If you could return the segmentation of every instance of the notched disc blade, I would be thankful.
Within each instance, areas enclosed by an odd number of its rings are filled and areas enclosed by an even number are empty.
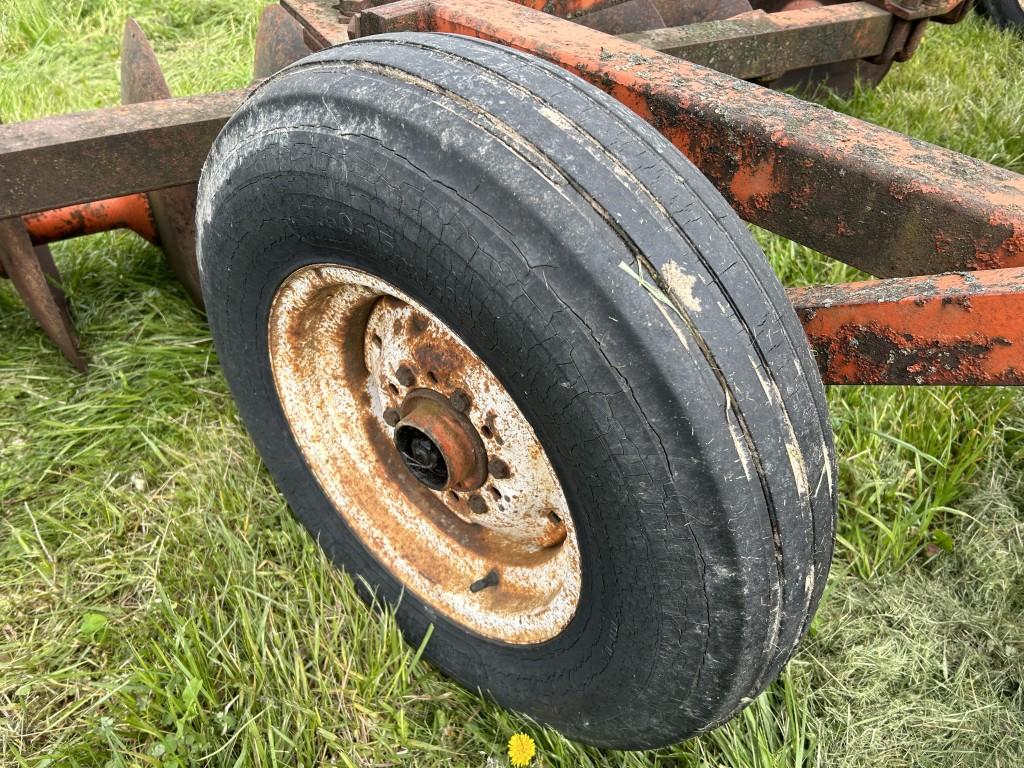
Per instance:
[[[172,268],[197,306],[204,307],[197,267],[195,243],[196,237],[195,225],[196,185],[192,184],[147,193],[161,246]],[[121,99],[123,104],[130,104],[171,98],[171,93],[154,52],[143,31],[133,19],[129,18],[126,23],[122,43],[121,78]]]
[[[673,27],[724,19],[752,11],[752,4],[747,0],[688,0],[684,2],[677,0],[652,0],[664,19],[666,26]]]
[[[204,307],[197,265],[195,216],[197,195],[197,184],[191,184],[170,188],[151,191],[148,195],[161,246],[172,268],[193,301],[200,308]]]
[[[126,22],[122,41],[121,56],[121,100],[124,105],[171,98],[171,94],[155,54],[143,31],[134,19],[129,18]]]
[[[628,0],[626,2],[587,13],[573,20],[584,26],[613,35],[657,29],[666,26],[661,15],[651,0]]]
[[[78,339],[71,321],[63,292],[59,286],[59,274],[48,248],[44,246],[33,248],[29,235],[20,218],[0,220],[0,262],[29,311],[46,334],[58,347],[75,368],[82,372],[86,371],[86,363],[79,350]]]
[[[306,42],[301,24],[281,6],[275,3],[264,8],[260,17],[255,40],[254,71],[254,79],[262,79],[268,77],[288,65],[314,52]]]

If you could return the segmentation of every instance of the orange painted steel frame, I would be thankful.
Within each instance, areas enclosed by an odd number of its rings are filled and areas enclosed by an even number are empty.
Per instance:
[[[539,55],[598,85],[652,123],[705,173],[743,218],[888,280],[791,290],[789,295],[806,329],[826,383],[1024,384],[1024,177],[561,19],[550,12],[569,16],[618,4],[618,0],[403,0],[385,5],[368,0],[350,28],[355,35],[404,30],[454,32],[488,39]],[[213,136],[245,95],[238,92],[139,104],[0,127],[8,151],[0,154],[0,177],[8,191],[0,200],[0,274],[16,265],[2,251],[31,254],[32,244],[127,225],[152,241],[153,223],[146,197],[133,194],[195,182]],[[289,13],[304,26],[307,41],[328,45],[348,40],[350,23],[328,0],[280,0]],[[40,285],[55,268],[43,245],[32,275]],[[66,335],[54,337],[77,366],[80,360],[69,324]],[[41,209],[123,195],[127,197],[34,214]],[[57,159],[63,175],[39,174]],[[906,7],[930,7],[928,0],[905,0]],[[959,275],[906,277],[956,271]],[[40,300],[51,300],[50,291],[39,290]],[[52,301],[63,301],[55,287]]]
[[[139,193],[60,208],[26,215],[23,219],[33,245],[37,246],[75,237],[122,228],[130,229],[151,243],[158,244],[157,232],[148,198],[145,194]]]
[[[764,89],[523,6],[540,4],[532,0],[402,0],[361,13],[355,31],[361,35],[397,31],[428,31],[471,35],[530,52],[561,66],[600,87],[654,125],[714,182],[742,217],[875,274],[898,276],[965,270],[996,270],[939,277],[908,277],[790,292],[809,336],[826,383],[1024,385],[1024,177]]]
[[[788,294],[800,318],[825,381],[831,384],[1020,385],[1024,340],[1024,267],[968,272],[791,289]]]

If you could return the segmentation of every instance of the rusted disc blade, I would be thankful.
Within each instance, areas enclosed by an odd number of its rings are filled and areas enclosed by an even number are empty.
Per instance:
[[[827,89],[843,97],[852,96],[859,81],[862,88],[873,88],[879,84],[891,68],[892,64],[875,64],[862,60],[855,60],[822,65],[788,72],[766,84],[771,88],[779,90],[794,88],[808,95],[813,95]]]
[[[195,250],[195,225],[196,185],[192,184],[149,192],[148,196],[161,247],[176,274],[197,306],[203,307]],[[130,17],[126,22],[122,44],[121,75],[121,99],[123,104],[130,104],[171,98],[171,93],[154,52],[141,28]]]
[[[652,0],[656,8],[663,18],[666,26],[673,27],[729,18],[752,10],[752,4],[746,0],[689,0],[685,3],[678,0]]]
[[[134,19],[128,18],[125,25],[121,51],[121,100],[123,104],[130,104],[171,98],[171,93],[154,52],[143,31]]]
[[[281,6],[275,3],[264,8],[259,20],[255,41],[254,70],[254,79],[263,79],[313,52],[305,40],[302,26]]]
[[[60,276],[48,248],[44,245],[34,249],[28,234],[20,219],[0,220],[0,262],[30,312],[50,339],[55,343],[69,361],[80,371],[86,371],[86,363],[79,351],[78,340],[68,313],[65,297],[59,285]]]
[[[576,19],[577,23],[596,30],[615,35],[661,28],[665,26],[661,15],[651,0],[628,0],[626,2],[587,13]]]

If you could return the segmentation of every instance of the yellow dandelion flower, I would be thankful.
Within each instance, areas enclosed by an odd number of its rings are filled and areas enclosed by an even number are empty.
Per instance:
[[[508,743],[508,758],[511,765],[517,768],[523,768],[531,762],[536,753],[536,748],[533,739],[528,735],[521,733],[516,733],[511,736]]]

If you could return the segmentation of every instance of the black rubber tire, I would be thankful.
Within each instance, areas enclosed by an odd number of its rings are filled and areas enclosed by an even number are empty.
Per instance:
[[[834,534],[835,462],[823,388],[801,327],[774,274],[744,226],[709,182],[655,130],[596,88],[529,55],[477,40],[448,35],[406,34],[366,38],[309,56],[258,87],[218,136],[203,173],[199,199],[199,257],[207,309],[221,364],[251,436],[293,510],[333,559],[398,608],[398,623],[413,644],[435,625],[425,655],[452,677],[581,741],[607,747],[646,748],[675,742],[726,721],[768,685],[795,650],[825,585]],[[563,633],[539,645],[511,645],[480,638],[437,614],[402,588],[350,532],[303,462],[276,397],[266,349],[268,313],[276,288],[295,268],[329,261],[373,272],[411,296],[452,327],[504,382],[545,446],[568,498],[581,550],[584,582],[577,612]]]
[[[997,26],[1002,29],[1012,30],[1024,36],[1024,7],[1019,0],[980,0],[976,7],[979,13],[987,17]]]

